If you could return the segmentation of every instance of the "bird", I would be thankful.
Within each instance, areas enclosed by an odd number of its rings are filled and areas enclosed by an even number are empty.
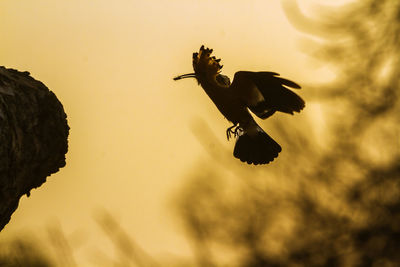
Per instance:
[[[221,60],[212,55],[213,49],[205,48],[203,44],[197,53],[194,51],[192,61],[194,72],[177,76],[172,79],[176,81],[185,78],[195,78],[200,86],[201,86],[223,116],[234,125],[226,129],[226,136],[228,140],[233,136],[236,140],[233,152],[234,157],[239,159],[243,162],[256,165],[261,164],[267,164],[277,158],[282,149],[280,145],[273,139],[258,125],[249,111],[262,119],[266,119],[273,115],[277,111],[293,115],[295,112],[299,112],[305,108],[305,101],[298,95],[288,88],[300,89],[302,87],[294,82],[284,78],[279,77],[278,73],[266,71],[253,72],[251,71],[239,71],[235,73],[231,84],[229,77],[220,73],[223,66],[219,64]]]

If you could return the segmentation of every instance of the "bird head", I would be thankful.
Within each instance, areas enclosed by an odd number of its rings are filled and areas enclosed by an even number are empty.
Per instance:
[[[210,56],[213,51],[213,50],[208,48],[204,48],[204,45],[202,45],[198,53],[193,53],[193,67],[196,75],[200,76],[203,75],[211,76],[215,76],[219,74],[223,66],[219,64],[219,63],[221,59],[216,59],[215,56]]]
[[[209,78],[213,78],[219,75],[223,66],[219,64],[221,59],[216,59],[216,57],[210,55],[213,51],[212,49],[206,48],[205,49],[203,44],[200,48],[199,52],[193,53],[193,63],[194,73],[190,73],[181,75],[174,78],[174,80],[177,80],[185,78],[196,78],[199,82],[199,79],[205,78],[205,79]]]

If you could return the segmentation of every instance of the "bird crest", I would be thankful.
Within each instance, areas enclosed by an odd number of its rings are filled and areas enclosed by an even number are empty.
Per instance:
[[[223,66],[219,64],[219,63],[221,59],[216,59],[216,57],[210,55],[213,51],[213,49],[206,48],[205,49],[203,44],[197,54],[197,52],[193,53],[193,67],[196,74],[197,75],[207,75],[214,76],[219,74]]]

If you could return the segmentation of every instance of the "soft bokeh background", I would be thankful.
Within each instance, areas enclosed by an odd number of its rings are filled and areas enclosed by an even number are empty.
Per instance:
[[[195,183],[185,188],[189,177],[199,176],[213,188],[213,182],[219,183],[219,177],[244,176],[255,177],[249,188],[267,184],[284,194],[295,194],[302,180],[274,179],[281,175],[289,178],[287,163],[301,164],[303,174],[312,172],[313,158],[330,148],[331,134],[327,125],[333,120],[326,112],[340,112],[331,105],[323,105],[316,96],[316,84],[332,82],[336,77],[332,68],[305,53],[314,51],[309,43],[301,41],[305,34],[293,27],[284,11],[292,15],[292,22],[296,23],[295,9],[287,1],[283,8],[280,1],[190,1],[82,0],[48,0],[26,1],[2,0],[0,4],[0,64],[23,71],[30,71],[32,76],[46,84],[58,97],[63,104],[71,127],[66,167],[50,177],[42,187],[33,191],[29,198],[23,197],[10,222],[1,233],[0,241],[5,242],[17,236],[35,234],[39,236],[49,235],[49,228],[61,231],[72,251],[78,266],[98,266],[102,256],[116,253],[95,218],[106,209],[133,240],[152,257],[163,260],[172,258],[190,259],[195,255],[200,263],[209,252],[199,249],[193,254],[193,244],[179,216],[187,209],[194,209],[187,200],[195,197],[190,186],[201,188],[205,186]],[[213,49],[216,56],[222,58],[223,73],[231,77],[237,70],[274,70],[304,86],[299,93],[306,98],[306,110],[293,117],[280,114],[261,124],[279,142],[283,142],[283,152],[272,165],[254,167],[244,165],[231,156],[234,143],[225,141],[225,129],[229,126],[194,80],[172,81],[173,76],[192,71],[191,56],[203,44]],[[275,231],[276,235],[288,235],[294,231],[291,222],[295,215],[285,213]],[[322,1],[298,1],[302,11],[306,14],[317,4],[330,5],[333,10],[347,1]],[[232,178],[221,187],[231,199],[240,199],[235,188],[243,188],[242,182]],[[334,196],[318,191],[317,196],[341,210],[341,204],[331,200]],[[284,245],[276,243],[269,245],[268,253],[277,254]],[[295,134],[303,128],[302,133],[317,145],[310,146]],[[311,158],[306,162],[300,151],[296,144],[301,144]],[[176,202],[189,204],[176,209]],[[228,255],[233,252],[221,250],[220,255]],[[347,166],[341,170],[349,171],[353,166]],[[283,136],[282,127],[286,129],[287,136]],[[285,207],[291,210],[292,202]]]

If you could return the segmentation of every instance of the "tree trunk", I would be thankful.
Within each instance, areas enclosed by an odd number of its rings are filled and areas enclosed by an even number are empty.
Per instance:
[[[28,72],[20,72],[16,70],[0,67],[0,232],[9,221],[12,214],[18,206],[19,200],[24,194],[30,195],[30,190],[39,187],[46,181],[46,177],[56,172],[66,164],[65,155],[68,150],[68,139],[69,128],[63,107],[55,95],[42,83],[32,78]]]

